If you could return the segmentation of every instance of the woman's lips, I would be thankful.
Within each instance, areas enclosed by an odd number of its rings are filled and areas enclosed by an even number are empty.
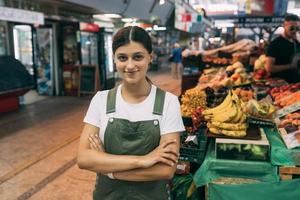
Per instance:
[[[134,70],[132,71],[124,71],[124,73],[132,74],[133,73],[137,72],[139,70]]]

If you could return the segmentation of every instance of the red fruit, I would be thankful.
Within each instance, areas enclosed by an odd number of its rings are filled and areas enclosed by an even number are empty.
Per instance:
[[[264,76],[266,73],[267,72],[263,69],[259,69],[258,71],[257,69],[257,74],[262,75],[260,76]]]

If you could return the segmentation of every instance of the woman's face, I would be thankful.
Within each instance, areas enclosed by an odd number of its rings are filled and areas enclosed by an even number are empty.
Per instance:
[[[130,42],[129,44],[119,47],[116,51],[114,57],[115,64],[118,71],[124,82],[135,84],[145,80],[145,79],[149,64],[150,63],[152,59],[152,55],[148,53],[148,52],[144,47],[144,46],[139,43],[135,42]]]

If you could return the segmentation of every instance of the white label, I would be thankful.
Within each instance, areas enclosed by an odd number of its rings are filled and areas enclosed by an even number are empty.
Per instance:
[[[178,164],[177,167],[178,170],[185,170],[185,165]]]
[[[195,135],[191,135],[187,137],[185,141],[186,142],[190,142],[191,141],[196,144],[198,145],[197,136]]]
[[[291,105],[277,111],[276,114],[278,118],[280,118],[290,113],[292,113],[300,109],[300,102],[296,102],[298,103],[295,103]]]

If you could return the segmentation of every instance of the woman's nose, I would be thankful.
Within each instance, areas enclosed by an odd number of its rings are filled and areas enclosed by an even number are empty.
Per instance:
[[[127,63],[126,64],[126,68],[129,69],[130,69],[134,68],[135,64],[134,66],[134,61],[132,59],[128,59]]]

